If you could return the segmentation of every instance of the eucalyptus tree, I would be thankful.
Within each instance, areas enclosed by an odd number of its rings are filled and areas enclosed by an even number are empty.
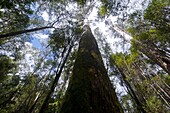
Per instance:
[[[100,53],[98,49],[97,43],[89,27],[86,24],[85,29],[86,29],[83,33],[81,37],[79,48],[73,70],[73,74],[70,80],[69,85],[62,103],[61,108],[59,112],[62,113],[76,113],[74,112],[89,113],[93,112],[96,113],[101,113],[105,112],[110,113],[110,112],[114,113],[118,112],[122,113],[123,111],[119,103],[113,88],[108,77],[107,73],[102,60]]]

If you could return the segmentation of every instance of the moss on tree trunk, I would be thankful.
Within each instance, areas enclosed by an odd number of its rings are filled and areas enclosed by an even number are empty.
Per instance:
[[[73,74],[70,80],[69,85],[64,98],[63,102],[61,106],[60,113],[123,113],[122,109],[119,103],[112,85],[110,81],[103,63],[100,52],[99,51],[97,43],[94,37],[91,32],[90,28],[88,28],[84,33],[81,38],[79,46],[78,54],[75,62],[73,70]]]

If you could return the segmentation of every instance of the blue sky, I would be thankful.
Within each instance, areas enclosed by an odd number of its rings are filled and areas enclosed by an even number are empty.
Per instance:
[[[38,49],[41,49],[42,47],[41,43],[40,43],[39,39],[38,39],[34,37],[33,38],[31,41],[31,42],[33,46],[34,47]]]

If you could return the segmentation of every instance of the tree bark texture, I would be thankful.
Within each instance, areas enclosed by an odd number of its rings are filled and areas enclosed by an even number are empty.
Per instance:
[[[123,111],[120,105],[114,89],[113,90],[113,86],[110,81],[103,63],[101,55],[99,51],[97,43],[89,27],[87,26],[86,25],[86,30],[82,35],[79,45],[79,48],[77,57],[74,65],[73,72],[73,73],[70,79],[69,85],[60,109],[59,113],[123,113]]]

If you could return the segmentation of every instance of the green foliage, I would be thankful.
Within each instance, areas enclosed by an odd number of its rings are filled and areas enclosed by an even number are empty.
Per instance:
[[[50,34],[50,39],[48,43],[49,43],[51,48],[52,48],[52,50],[56,57],[59,57],[59,55],[62,51],[64,53],[69,45],[75,43],[79,40],[80,36],[80,35],[82,32],[82,30],[81,25],[80,25],[76,22],[71,22],[73,23],[69,23],[69,25],[63,26],[66,28],[59,28],[54,30],[52,34]]]
[[[146,102],[146,106],[145,104],[146,107],[145,108],[147,112],[148,113],[163,113],[163,111],[162,106],[163,108],[162,103],[159,99],[156,98],[158,97],[152,96],[148,98]]]
[[[148,58],[156,64],[163,68],[163,70],[169,73],[162,65],[161,63],[157,63],[160,61],[153,59],[157,59],[161,60],[160,57],[160,55],[162,59],[163,57],[169,59],[169,54],[170,38],[169,28],[170,30],[170,19],[168,15],[170,14],[170,10],[169,7],[170,5],[168,1],[164,0],[152,0],[149,4],[147,8],[142,12],[143,11],[135,11],[130,17],[128,23],[129,21],[130,25],[128,29],[128,33],[129,32],[132,34],[133,38],[131,42],[132,45],[131,50],[139,51],[146,55]],[[155,52],[150,52],[148,51],[153,51]],[[166,63],[170,61],[165,62]]]
[[[117,66],[121,66],[119,67],[124,66],[121,64],[126,64],[126,67],[127,65],[130,69],[130,67],[132,64],[132,63],[136,61],[138,56],[139,56],[138,52],[131,52],[131,54],[126,54],[120,53],[112,54],[111,56],[112,60],[113,58]]]
[[[9,57],[4,55],[1,55],[0,58],[0,82],[4,81],[7,77],[7,74],[10,73],[15,66],[15,65]]]
[[[152,70],[148,69],[151,64],[146,60],[148,59],[143,58],[142,54],[140,54],[134,48],[134,44],[131,48],[131,52],[130,54],[126,54],[120,53],[112,54],[111,58],[114,60],[114,64],[112,65],[113,67],[115,63],[121,75],[121,79],[125,85],[126,86],[127,85],[128,86],[128,83],[135,91],[135,95],[136,93],[137,97],[142,104],[142,106],[140,105],[147,113],[160,113],[168,112],[168,109],[164,106],[166,106],[166,100],[163,100],[161,99],[163,98],[165,99],[166,97],[161,97],[160,92],[158,91],[161,86],[161,90],[162,90],[166,91],[165,84],[162,82],[166,82],[167,84],[167,81],[163,81],[166,79],[164,78],[169,78],[165,75],[161,76],[155,75],[151,75],[153,74]],[[134,106],[138,106],[138,105],[135,100],[131,93],[131,89],[128,88],[128,94],[132,97],[128,99],[130,100],[123,100],[122,104],[128,109],[130,107],[128,103],[128,101],[132,101],[132,103],[134,103],[133,107],[134,111],[136,108],[138,111],[138,107],[137,108]],[[136,44],[135,48],[139,47]],[[147,63],[147,64],[144,63],[148,62]],[[154,66],[153,70],[155,68]],[[149,70],[151,71],[146,71]]]
[[[75,34],[79,35],[80,34],[82,33],[82,29],[79,25],[79,27],[76,27],[74,30]]]
[[[168,23],[168,18],[165,16],[168,16],[168,8],[166,12],[166,9],[170,4],[168,1],[164,0],[152,0],[152,1],[149,5],[145,11],[144,18],[149,20],[155,23],[159,22],[157,23],[161,24],[160,23],[164,24],[167,20]],[[159,20],[159,21],[156,20],[160,19]]]
[[[67,43],[66,42],[65,32],[60,30],[56,30],[52,33],[54,34],[51,34],[50,38],[51,36],[50,40],[51,38],[50,43],[53,43],[51,42],[56,43],[55,46],[56,48],[60,48],[65,47],[63,46]]]
[[[105,16],[107,12],[107,10],[105,6],[106,5],[102,5],[99,10],[99,12],[101,16]]]
[[[130,95],[128,93],[127,95],[123,95],[121,98],[121,103],[124,110],[124,112],[136,113],[140,112],[136,109],[135,104],[136,103],[132,100]]]
[[[9,0],[3,0],[1,1],[0,2],[0,17],[1,21],[0,26],[0,32],[3,33],[19,30],[23,29],[28,26],[29,20],[29,15],[33,14],[33,10],[31,8],[31,4],[35,1],[33,0],[26,0],[22,1],[14,0],[13,1]]]
[[[74,2],[76,2],[81,5],[85,5],[86,1],[87,0],[74,0]]]
[[[23,5],[29,4],[35,1],[36,0],[27,0],[23,1],[13,0],[14,1],[7,0],[4,0],[0,1],[1,6],[0,4],[1,7],[0,8],[3,9],[5,8],[10,9],[14,8],[17,4],[18,4],[23,7],[25,6]]]
[[[134,12],[130,17],[129,22],[131,25],[132,26],[128,28],[128,31],[132,34],[133,38],[138,40],[142,42],[147,42],[147,41],[155,43],[153,44],[158,44],[159,47],[163,49],[167,48],[168,47],[170,42],[169,41],[170,38],[169,37],[170,35],[168,31],[169,31],[170,27],[170,20],[168,16],[170,12],[169,11],[169,5],[170,5],[168,1],[164,0],[152,0],[149,4],[145,11],[143,13],[139,11]]]
[[[15,109],[16,101],[11,98],[13,98],[18,95],[18,91],[19,87],[18,86],[20,79],[21,78],[17,75],[13,75],[15,76],[8,76],[8,80],[7,78],[6,80],[1,82],[0,85],[1,83],[0,88],[0,99],[1,97],[0,104],[0,112],[5,112],[5,111],[9,113],[13,111]]]
[[[170,18],[168,16],[170,12],[168,7],[170,4],[166,1],[158,0],[154,0],[148,7],[146,10],[146,13],[144,15],[145,20],[148,20],[155,28],[150,29],[149,32],[155,41],[159,41],[165,44],[166,42],[170,43],[169,39],[170,39],[169,37],[170,35],[168,31],[170,28]]]
[[[168,85],[169,87],[170,85],[170,76],[165,76],[165,81]]]

